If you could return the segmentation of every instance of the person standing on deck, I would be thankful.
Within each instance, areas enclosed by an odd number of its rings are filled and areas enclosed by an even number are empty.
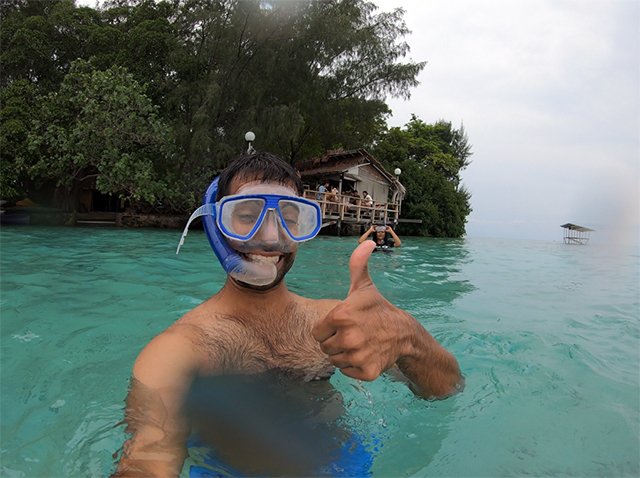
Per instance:
[[[317,196],[316,194],[316,198],[319,202],[320,201],[324,199],[329,189],[329,184],[330,183],[326,182],[324,184],[319,186]]]
[[[372,207],[373,205],[373,199],[371,195],[365,190],[364,192],[363,190],[363,195],[362,204],[367,207]]]

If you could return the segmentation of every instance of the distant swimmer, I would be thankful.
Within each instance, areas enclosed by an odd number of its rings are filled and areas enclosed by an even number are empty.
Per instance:
[[[372,224],[368,230],[360,237],[358,241],[360,244],[369,239],[376,243],[376,251],[392,250],[395,247],[401,247],[401,241],[391,226],[386,226],[382,225],[376,226]]]

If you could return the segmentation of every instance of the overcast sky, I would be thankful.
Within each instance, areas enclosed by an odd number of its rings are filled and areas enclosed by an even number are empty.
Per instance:
[[[399,6],[406,10],[405,19],[413,33],[407,38],[413,60],[428,62],[409,101],[390,99],[392,126],[404,126],[413,113],[428,123],[442,118],[458,126],[463,123],[473,149],[472,164],[462,173],[463,181],[472,194],[472,211],[467,228],[468,237],[513,237],[562,240],[561,224],[572,222],[597,229],[592,239],[619,239],[623,232],[637,241],[640,218],[640,0],[549,0],[474,0],[424,1],[374,0],[385,12]]]

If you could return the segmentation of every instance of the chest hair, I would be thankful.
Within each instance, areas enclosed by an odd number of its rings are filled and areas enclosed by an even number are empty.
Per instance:
[[[259,308],[247,314],[219,315],[214,326],[203,328],[200,345],[218,365],[218,372],[229,373],[259,373],[271,370],[278,370],[288,375],[307,381],[330,377],[334,369],[312,335],[312,327],[318,317],[316,311],[303,308],[296,304],[290,304],[280,313],[275,313],[269,310]]]

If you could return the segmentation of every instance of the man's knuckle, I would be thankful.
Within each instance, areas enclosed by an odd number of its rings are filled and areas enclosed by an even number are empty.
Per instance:
[[[378,378],[379,374],[376,368],[374,367],[365,367],[362,371],[362,380],[367,381],[373,381]]]

